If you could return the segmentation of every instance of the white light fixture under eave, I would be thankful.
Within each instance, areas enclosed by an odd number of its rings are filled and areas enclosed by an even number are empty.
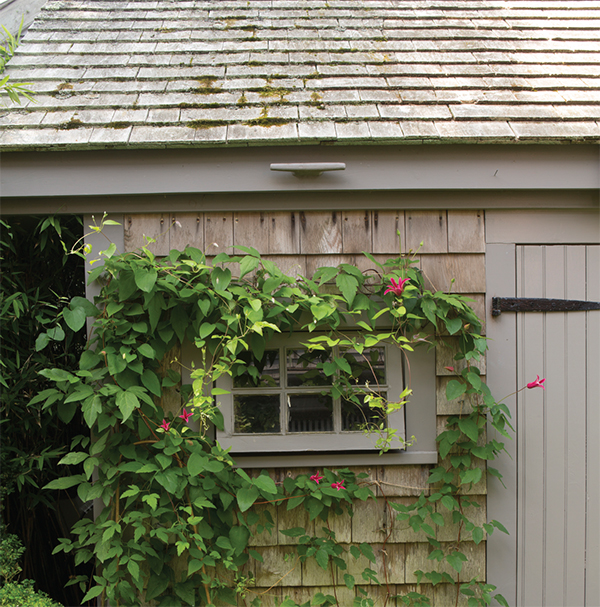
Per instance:
[[[310,177],[318,177],[324,172],[345,170],[346,166],[345,163],[273,163],[269,166],[272,171],[287,172],[293,173],[295,177],[301,178]]]

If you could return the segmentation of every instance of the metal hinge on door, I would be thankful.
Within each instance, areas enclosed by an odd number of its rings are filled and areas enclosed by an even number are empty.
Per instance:
[[[508,298],[492,297],[492,316],[497,317],[503,312],[566,312],[577,311],[600,310],[600,302],[596,302],[576,300],[550,299],[544,298]]]

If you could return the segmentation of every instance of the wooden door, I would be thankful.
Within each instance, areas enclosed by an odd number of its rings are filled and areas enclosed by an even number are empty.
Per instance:
[[[546,378],[545,389],[526,389],[510,401],[517,433],[515,443],[510,448],[514,460],[504,466],[509,493],[499,497],[503,504],[493,513],[508,520],[512,538],[500,541],[495,538],[488,545],[488,561],[491,571],[490,581],[508,589],[509,603],[524,607],[597,607],[600,603],[600,448],[600,311],[582,312],[520,312],[506,315],[488,334],[497,341],[507,355],[508,364],[517,370],[508,380],[520,388],[538,376]],[[496,268],[488,267],[488,285],[495,283],[489,272],[514,262],[514,271],[505,272],[504,286],[513,281],[515,291],[507,296],[600,301],[600,246],[578,245],[502,245],[490,252]],[[490,373],[501,368],[505,361],[491,360]],[[494,490],[488,498],[494,500]]]

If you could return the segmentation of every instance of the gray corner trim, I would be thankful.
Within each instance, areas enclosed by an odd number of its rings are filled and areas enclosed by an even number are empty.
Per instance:
[[[135,195],[235,192],[347,191],[466,190],[526,190],[537,189],[598,190],[600,182],[599,145],[583,145],[555,146],[533,145],[356,146],[338,147],[316,146],[290,146],[255,148],[165,150],[4,153],[2,159],[1,189],[3,197]],[[319,176],[297,179],[293,174],[270,171],[273,160],[282,163],[313,162],[346,163],[346,170],[323,173]]]

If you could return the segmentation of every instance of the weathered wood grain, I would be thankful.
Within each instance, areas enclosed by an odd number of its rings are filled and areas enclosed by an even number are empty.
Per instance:
[[[291,586],[298,586],[302,585],[301,564],[295,550],[292,546],[282,546],[260,547],[255,548],[258,553],[262,556],[263,562],[257,561],[252,561],[257,586],[269,587],[279,583]]]
[[[429,475],[429,466],[407,465],[383,466],[378,466],[377,477],[381,487],[381,492],[389,497],[419,496],[422,490],[428,490],[427,479]]]
[[[272,212],[268,214],[268,253],[271,255],[296,255],[300,254],[300,216],[298,212],[293,211],[291,212]]]
[[[452,513],[441,504],[441,502],[437,502],[436,507],[436,511],[440,513],[444,519],[444,526],[438,526],[436,533],[436,540],[444,542],[458,540],[459,525],[452,523]],[[479,495],[469,496],[469,500],[477,503],[480,507],[472,506],[463,506],[462,512],[476,525],[480,527],[487,521],[486,500],[485,496]],[[461,541],[468,541],[472,539],[472,533],[463,527],[461,530]],[[484,529],[484,539],[487,535]]]
[[[157,214],[152,212],[151,214],[133,214],[124,216],[124,243],[126,252],[132,251],[143,246],[148,246],[148,249],[156,255],[161,256],[167,255],[170,249],[169,238],[170,215],[166,213]],[[146,237],[152,238],[157,241],[148,245]]]
[[[395,210],[373,210],[372,235],[372,252],[375,254],[383,254],[387,257],[397,257],[401,253],[407,251],[406,242],[405,217],[404,211]]]
[[[221,252],[232,253],[230,248],[233,244],[233,215],[229,212],[223,213],[205,213],[205,239],[204,237],[206,255],[216,255]]]
[[[283,273],[294,278],[298,277],[300,275],[307,276],[306,256],[300,255],[267,255],[263,257],[269,260],[276,264]]]
[[[258,250],[262,254],[269,253],[269,229],[268,214],[261,212],[235,212],[233,218],[233,240],[234,246],[252,247]],[[237,249],[233,249],[236,254],[245,254],[244,252]]]
[[[446,389],[448,382],[454,377],[450,376],[445,377],[438,377],[437,380],[436,399],[437,403],[437,415],[459,415],[472,411],[472,407],[466,395],[462,397],[451,401],[448,401],[446,397]],[[482,376],[482,380],[485,382],[485,376]]]
[[[352,542],[360,544],[364,542],[371,543],[380,543],[384,541],[388,532],[386,507],[383,498],[366,500],[365,502],[356,502],[354,508],[354,515],[352,518]]]
[[[465,293],[485,293],[485,254],[456,254],[440,255],[421,255],[421,266],[426,278],[426,285],[433,290],[441,290],[446,292]]]
[[[446,337],[436,345],[436,375],[441,376],[453,376],[461,372],[466,366],[465,360],[455,361],[454,357],[458,350],[458,338],[452,337]],[[470,361],[471,366],[477,367],[484,376],[486,372],[486,360],[484,356],[482,359],[477,361],[473,360]],[[445,367],[453,367],[454,371],[449,370]]]
[[[204,252],[204,214],[200,212],[194,213],[182,213],[172,214],[171,219],[171,229],[169,233],[170,241],[169,245],[170,249],[183,250],[189,245]]]
[[[277,529],[278,512],[276,506],[266,505],[255,505],[252,510],[260,516],[258,523],[251,528],[253,532],[249,539],[249,546],[271,546],[279,544],[279,536]],[[262,525],[264,528],[266,523],[265,514],[268,511],[274,523],[274,525],[270,533],[266,529],[261,533],[257,533],[257,529],[258,525]]]
[[[304,254],[340,254],[343,252],[342,227],[342,213],[338,211],[328,212],[312,211],[308,212],[300,211],[300,232],[301,252]]]
[[[401,521],[396,519],[397,511],[393,510],[388,515],[389,519],[388,528],[392,529],[388,543],[398,544],[427,542],[427,535],[422,531],[415,533],[407,521]],[[394,497],[389,499],[390,503],[395,503],[407,506],[414,503],[417,499],[414,497]]]
[[[452,210],[447,211],[448,233],[448,251],[458,253],[474,253],[485,252],[484,212],[467,210],[464,211]]]
[[[406,223],[406,242],[407,250],[419,251],[420,254],[431,253],[446,253],[448,250],[448,240],[446,211],[405,211]]]
[[[433,568],[441,572],[445,572],[455,577],[456,573],[446,561],[438,565],[427,558],[432,549],[431,545],[424,543],[406,545],[406,583],[416,583],[416,577],[413,573],[417,570],[429,571]],[[467,557],[468,561],[463,564],[461,575],[461,580],[476,578],[480,581],[485,581],[485,541],[477,545],[471,542],[465,542],[461,544],[461,550]],[[451,550],[454,545],[452,544],[442,543],[441,550]]]
[[[344,254],[359,254],[365,251],[372,252],[372,213],[368,210],[363,210],[359,211],[343,211],[342,234],[342,249]]]

